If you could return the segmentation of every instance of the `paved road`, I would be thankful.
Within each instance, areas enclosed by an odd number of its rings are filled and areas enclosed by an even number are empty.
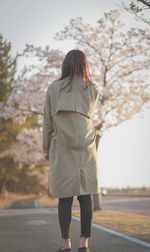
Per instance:
[[[150,197],[113,197],[105,196],[107,197],[103,197],[103,208],[105,209],[122,210],[126,210],[134,212],[138,212],[144,214],[150,214]]]
[[[134,212],[138,212],[144,214],[150,214],[150,197],[115,197],[105,196],[107,197],[103,197],[103,209],[122,210],[126,210]],[[17,209],[31,208],[35,208],[39,207],[37,202],[36,199],[38,198],[32,198],[34,199],[23,200],[17,201],[12,204],[8,205],[7,209],[8,208]],[[77,201],[77,197],[74,197],[74,201],[73,206],[79,208],[79,202]]]
[[[8,209],[26,209],[24,208],[28,209],[31,208],[35,208],[39,207],[36,200],[38,197],[34,197],[34,198],[23,200],[19,200],[9,204],[5,207]]]
[[[57,248],[61,247],[61,237],[59,225],[58,220],[57,208],[36,208],[34,209],[10,209],[0,210],[0,252],[55,252]],[[146,252],[150,251],[150,250],[144,246],[120,237],[115,234],[112,234],[93,225],[92,228],[92,234],[89,240],[89,244],[92,252]],[[78,245],[79,241],[80,229],[80,222],[72,217],[71,231],[72,243],[72,252],[77,252]],[[149,246],[150,249],[150,243]]]
[[[116,196],[106,196],[102,198],[103,202],[103,209],[121,210],[125,210],[129,211],[136,212],[148,215],[150,214],[150,197],[133,197],[122,196],[124,197]],[[74,201],[74,205],[77,206],[79,205],[77,200],[75,196]]]

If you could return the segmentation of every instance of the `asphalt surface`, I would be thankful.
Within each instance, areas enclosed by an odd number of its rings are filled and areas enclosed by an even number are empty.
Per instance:
[[[39,207],[37,201],[35,201],[39,198],[37,197],[35,197],[35,198],[23,200],[19,200],[9,204],[6,206],[6,209],[26,209]]]
[[[102,202],[102,207],[103,209],[118,210],[122,210],[139,213],[143,214],[150,215],[150,197],[133,197],[135,196],[130,197],[124,196],[125,197],[115,196],[104,196],[106,197],[102,197],[103,203]],[[79,205],[77,200],[78,199],[74,198],[74,206],[78,206]]]
[[[103,209],[121,210],[125,210],[129,211],[136,212],[148,215],[150,214],[150,197],[114,197],[106,196],[104,197],[103,198]],[[39,207],[37,199],[38,199],[36,196],[35,198],[26,200],[22,200],[14,202],[13,204],[9,204],[7,207],[7,208],[16,209],[35,208]],[[79,208],[79,203],[76,196],[74,199],[73,206]]]
[[[113,197],[105,196],[107,197],[103,197],[103,207],[104,209],[121,210],[125,210],[140,213],[148,215],[150,214],[150,197]]]
[[[55,252],[62,244],[60,229],[58,219],[58,215],[57,208],[37,208],[37,204],[34,198],[33,200],[28,200],[17,202],[11,205],[9,209],[0,210],[0,252]],[[146,252],[150,251],[150,243],[139,244],[136,240],[132,241],[126,238],[129,237],[121,237],[117,234],[109,232],[98,225],[97,226],[93,224],[92,229],[91,236],[89,240],[89,245],[91,249],[91,252]],[[72,252],[77,252],[78,248],[80,233],[80,224],[79,219],[72,217],[71,229],[72,245]]]
[[[58,217],[56,209],[42,209],[38,208],[36,209],[9,209],[0,211],[0,252],[53,252],[62,245],[61,242],[61,236],[59,227],[58,222]],[[92,225],[92,234],[89,240],[89,245],[91,249],[91,252],[146,252],[150,251],[150,249],[135,243],[111,234],[107,232],[100,230]],[[72,218],[71,230],[72,244],[72,252],[77,252],[79,240],[80,230],[80,222]]]

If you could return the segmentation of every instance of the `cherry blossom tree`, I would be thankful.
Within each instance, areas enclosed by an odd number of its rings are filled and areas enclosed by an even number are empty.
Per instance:
[[[120,14],[118,10],[113,10],[108,13],[104,13],[104,17],[98,20],[94,26],[87,24],[80,18],[73,18],[63,30],[56,34],[55,39],[62,40],[70,39],[76,41],[76,47],[83,50],[87,54],[90,65],[91,75],[93,80],[97,85],[100,95],[98,103],[92,118],[97,131],[97,148],[103,134],[106,130],[132,118],[134,115],[142,110],[144,105],[149,103],[150,99],[149,89],[149,72],[150,60],[148,55],[150,51],[150,32],[147,26],[145,30],[137,28],[132,28],[126,32],[120,18]],[[21,57],[25,58],[33,63],[25,67],[17,80],[13,85],[13,90],[8,100],[7,104],[0,103],[0,107],[1,117],[8,118],[12,118],[22,120],[30,115],[36,114],[40,124],[42,121],[43,105],[43,101],[48,84],[59,76],[61,63],[63,58],[63,53],[58,50],[52,50],[48,47],[42,48],[31,45],[27,45]],[[94,209],[100,209],[100,203],[94,196]]]
[[[140,20],[148,24],[150,24],[150,18],[146,17],[149,15],[150,10],[150,0],[135,0],[131,1],[128,5],[124,2],[122,2],[123,8],[133,14],[134,14],[137,20]],[[146,15],[147,13],[148,15]]]
[[[150,65],[150,59],[149,55],[150,49],[150,31],[148,28],[144,30],[139,28],[132,28],[126,32],[124,29],[124,25],[121,21],[119,10],[113,10],[107,13],[104,13],[104,17],[98,20],[94,26],[85,23],[82,18],[72,18],[67,26],[66,25],[62,31],[56,33],[55,39],[60,40],[72,40],[76,41],[76,47],[83,50],[88,57],[93,80],[97,83],[100,94],[93,120],[98,133],[97,136],[97,147],[102,136],[105,130],[116,126],[124,121],[131,119],[135,114],[141,111],[144,105],[150,103],[149,80],[150,75],[149,71]],[[99,209],[101,208],[98,194],[94,195],[95,209]]]
[[[100,97],[99,99],[96,113],[97,117],[95,121],[96,127],[100,132],[101,137],[106,129],[116,126],[123,121],[131,119],[134,115],[142,110],[144,104],[148,103],[150,100],[150,95],[148,90],[149,86],[149,75],[150,60],[149,56],[150,48],[150,31],[148,28],[144,30],[137,28],[132,28],[127,32],[123,32],[123,28],[124,24],[121,23],[118,10],[114,10],[104,14],[104,18],[98,20],[95,26],[92,26],[83,22],[82,18],[71,19],[69,25],[67,26],[63,30],[56,34],[55,39],[59,40],[72,39],[76,41],[76,46],[87,53],[93,80],[96,82],[100,92]]]
[[[48,170],[46,165],[46,161],[43,155],[42,148],[41,150],[42,137],[41,132],[36,128],[24,128],[16,135],[16,143],[11,146],[0,153],[0,160],[7,160],[7,166],[5,163],[1,169],[0,173],[1,175],[1,184],[6,183],[8,190],[10,187],[9,183],[11,182],[11,190],[17,187],[18,190],[26,191],[28,187],[33,193],[38,185],[39,189],[42,184],[45,189],[48,189]],[[21,184],[23,177],[26,181],[26,184],[29,184],[28,186]],[[32,187],[30,183],[32,179]],[[42,182],[44,178],[44,183]]]
[[[44,49],[40,47],[35,47],[32,45],[26,44],[24,51],[20,54],[19,61],[23,61],[27,60],[33,62],[32,64],[25,65],[17,79],[13,81],[12,86],[12,90],[11,94],[8,99],[6,104],[0,102],[0,118],[10,119],[11,118],[15,120],[16,117],[29,116],[33,114],[42,115],[43,113],[43,105],[45,93],[48,85],[51,82],[56,78],[57,78],[60,71],[60,66],[62,61],[63,55],[61,51],[57,50],[51,50],[47,45]]]

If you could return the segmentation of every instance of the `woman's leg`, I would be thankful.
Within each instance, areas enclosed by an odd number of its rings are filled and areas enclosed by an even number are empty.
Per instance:
[[[58,205],[58,214],[60,227],[61,233],[63,239],[64,245],[63,247],[66,248],[71,247],[70,236],[71,219],[72,215],[72,210],[73,196],[71,197],[63,198],[59,198]]]
[[[80,216],[81,226],[80,243],[80,247],[88,247],[88,239],[91,235],[91,228],[93,213],[93,208],[92,197],[89,193],[88,195],[79,195],[77,198],[79,202],[80,206]]]

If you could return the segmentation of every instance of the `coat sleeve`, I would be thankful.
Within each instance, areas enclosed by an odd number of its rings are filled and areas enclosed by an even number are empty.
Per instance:
[[[53,123],[51,113],[51,108],[50,95],[48,91],[48,88],[47,90],[44,102],[43,120],[43,150],[45,155],[48,156],[49,156],[49,151],[50,145],[51,135],[53,131]]]

